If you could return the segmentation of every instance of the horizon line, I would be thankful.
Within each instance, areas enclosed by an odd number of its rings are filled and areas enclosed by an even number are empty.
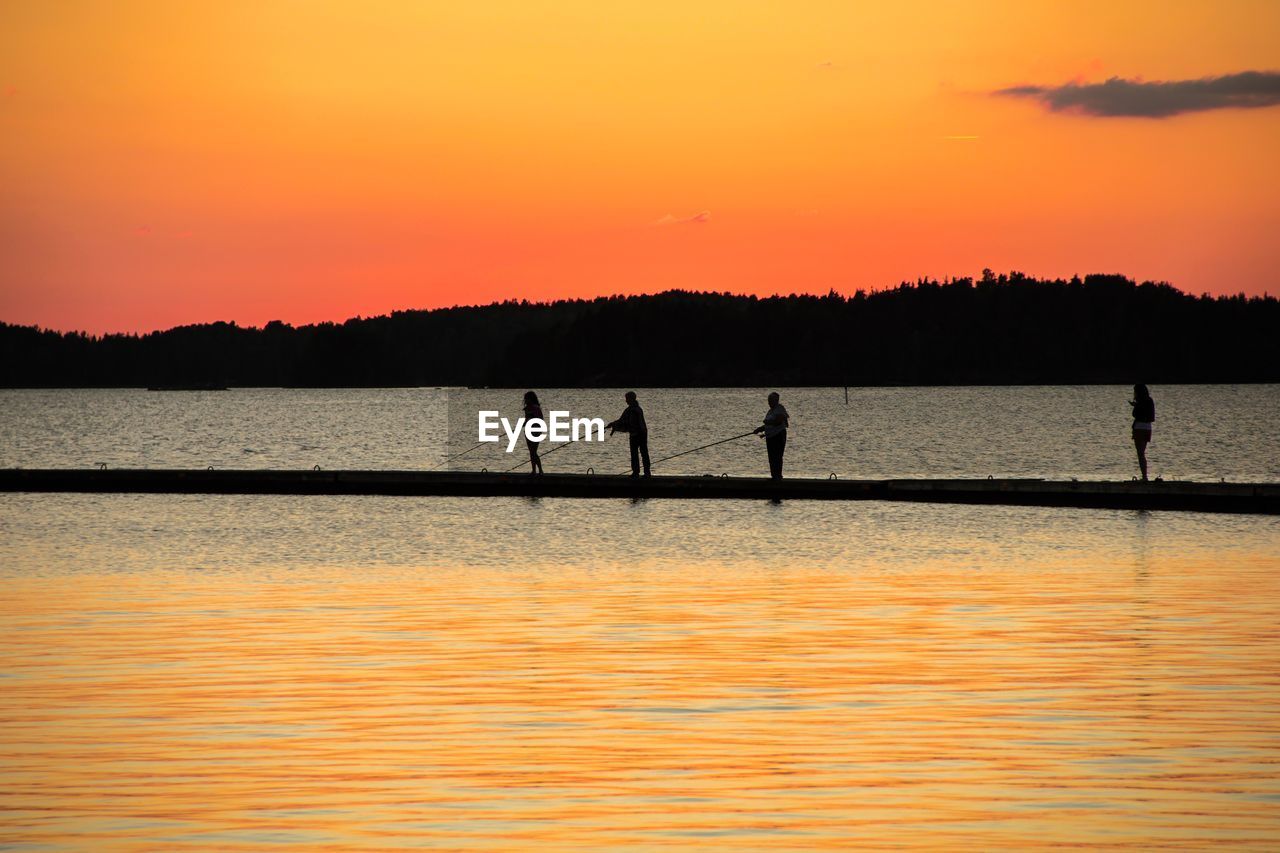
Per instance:
[[[296,323],[276,318],[257,324],[242,324],[236,320],[217,319],[189,322],[137,331],[111,331],[92,333],[82,329],[60,329],[35,323],[13,323],[0,318],[0,326],[35,329],[40,332],[100,338],[112,336],[145,336],[165,333],[181,329],[222,324],[244,329],[261,331],[276,323],[291,329],[302,329],[327,325],[341,326],[349,322],[390,318],[399,314],[424,313],[491,308],[514,304],[543,307],[565,304],[598,302],[616,299],[649,298],[673,294],[728,297],[756,300],[799,298],[829,298],[833,295],[848,300],[860,294],[865,296],[915,288],[921,284],[948,286],[967,280],[974,284],[982,282],[982,278],[970,275],[941,277],[922,276],[912,280],[904,279],[893,285],[864,287],[843,291],[833,287],[826,292],[808,291],[775,292],[767,295],[721,290],[695,290],[680,288],[623,293],[618,292],[587,297],[561,297],[531,300],[520,296],[483,302],[457,303],[426,308],[393,308],[377,314],[354,314],[341,319],[329,319]],[[1239,298],[1267,300],[1276,298],[1266,291],[1259,295],[1250,295],[1244,292],[1213,294],[1206,291],[1196,295],[1165,280],[1138,280],[1124,273],[1109,272],[1074,273],[1069,277],[1040,278],[1015,270],[995,274],[996,279],[1005,278],[1005,284],[1044,284],[1069,283],[1077,278],[1082,282],[1093,276],[1121,277],[1135,286],[1150,285],[1167,287],[1184,296],[1195,298],[1226,299]]]

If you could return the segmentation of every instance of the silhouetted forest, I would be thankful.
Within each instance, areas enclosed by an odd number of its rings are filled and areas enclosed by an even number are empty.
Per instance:
[[[258,330],[218,321],[143,335],[62,333],[0,323],[0,387],[301,386],[722,386],[1240,382],[1280,381],[1280,303],[1275,297],[1192,297],[1165,283],[1136,283],[1118,274],[1050,281],[984,271],[982,279],[922,280],[877,292],[764,298],[684,291],[539,304],[515,301],[292,327],[277,320]]]

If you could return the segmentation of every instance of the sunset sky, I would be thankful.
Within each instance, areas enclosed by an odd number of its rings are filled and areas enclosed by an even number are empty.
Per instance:
[[[40,2],[29,0],[0,8],[0,320],[65,330],[140,331],[211,320],[307,322],[509,298],[545,299],[690,288],[767,294],[885,287],[905,278],[977,275],[983,267],[1047,276],[1106,271],[1169,281],[1188,292],[1280,293],[1280,2],[1205,2],[750,2],[746,0],[591,2]]]

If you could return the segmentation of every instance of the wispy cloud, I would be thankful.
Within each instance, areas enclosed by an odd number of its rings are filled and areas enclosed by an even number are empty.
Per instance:
[[[701,224],[710,221],[710,212],[705,210],[688,217],[678,217],[668,214],[653,223],[654,226],[666,226],[684,224]]]
[[[1087,84],[1073,82],[1058,86],[1023,85],[997,90],[996,95],[1034,98],[1051,111],[1077,113],[1090,116],[1164,118],[1184,113],[1227,108],[1259,108],[1280,105],[1280,71],[1246,71],[1240,73],[1199,79],[1149,82],[1113,77],[1101,83]]]

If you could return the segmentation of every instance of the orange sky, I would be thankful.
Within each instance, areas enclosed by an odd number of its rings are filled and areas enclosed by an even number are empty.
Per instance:
[[[1170,281],[1189,292],[1280,292],[1280,107],[1193,112],[1161,119],[1051,113],[1034,100],[991,95],[999,87],[1125,78],[1180,80],[1280,68],[1280,2],[1253,2],[750,2],[746,0],[603,2],[143,2],[7,3],[0,27],[0,320],[93,332],[150,329],[221,319],[256,325],[277,318],[296,323],[513,297],[536,299],[687,288],[765,293],[884,287],[904,278],[976,274],[985,266],[1047,276],[1106,271]]]

